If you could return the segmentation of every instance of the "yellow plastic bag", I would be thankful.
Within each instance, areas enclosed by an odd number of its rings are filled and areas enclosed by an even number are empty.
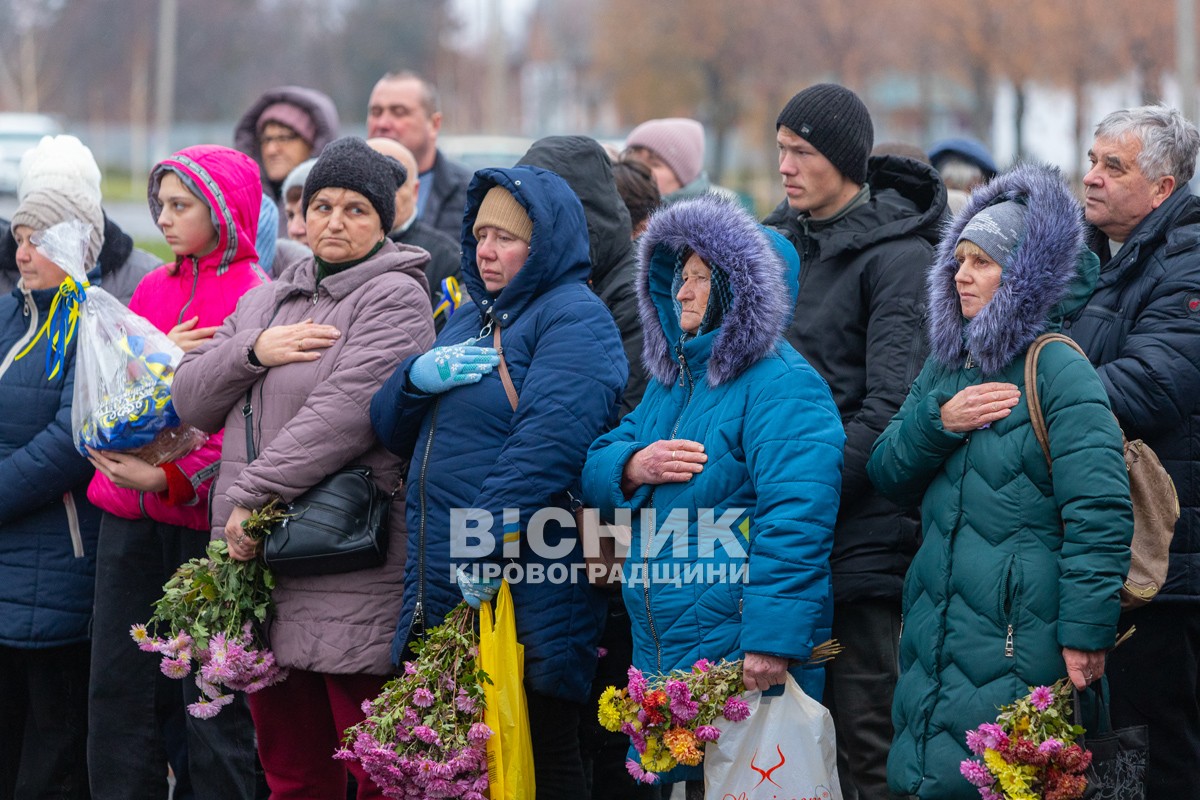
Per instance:
[[[524,660],[523,646],[517,641],[514,606],[508,584],[504,582],[496,598],[494,618],[491,603],[483,603],[480,610],[480,629],[479,648],[481,665],[493,682],[485,686],[486,707],[484,721],[494,731],[487,744],[490,800],[535,800],[534,766],[526,700],[523,684]]]

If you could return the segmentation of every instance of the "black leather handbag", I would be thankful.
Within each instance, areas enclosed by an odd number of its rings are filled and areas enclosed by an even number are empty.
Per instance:
[[[348,466],[328,476],[289,504],[284,518],[274,526],[264,540],[261,557],[266,566],[278,575],[303,576],[344,573],[383,565],[387,557],[389,512],[392,498],[375,484],[370,468],[363,466]],[[253,439],[253,410],[249,390],[243,410],[246,426],[247,461],[252,463],[257,454]]]

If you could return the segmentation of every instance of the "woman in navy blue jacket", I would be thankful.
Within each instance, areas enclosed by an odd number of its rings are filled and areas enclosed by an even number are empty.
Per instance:
[[[586,285],[591,270],[586,222],[580,201],[556,174],[534,167],[480,170],[471,183],[463,229],[463,272],[473,303],[455,313],[428,354],[405,360],[372,401],[371,416],[377,435],[392,452],[411,458],[407,499],[408,549],[404,605],[392,653],[399,662],[407,644],[437,624],[465,595],[474,602],[497,583],[486,578],[503,566],[511,583],[519,641],[525,646],[525,677],[539,799],[586,796],[577,729],[594,670],[605,601],[571,565],[583,565],[582,549],[572,530],[547,522],[539,536],[529,534],[532,514],[543,508],[569,509],[568,491],[577,484],[589,444],[614,421],[628,372],[619,334],[607,308]],[[494,331],[501,331],[503,357],[518,396],[515,412],[497,369]],[[470,524],[451,510],[472,509]],[[541,571],[567,580],[538,579]],[[465,576],[453,579],[460,566]]]
[[[782,337],[794,305],[799,265],[794,247],[727,200],[708,197],[675,204],[653,215],[640,244],[637,290],[644,335],[643,360],[652,379],[639,406],[591,446],[583,475],[584,503],[599,508],[602,519],[620,521],[618,511],[631,512],[632,540],[623,573],[623,593],[633,627],[634,666],[651,675],[689,668],[698,660],[744,659],[744,684],[751,690],[783,683],[790,668],[805,692],[820,700],[824,670],[800,665],[829,634],[832,608],[829,561],[840,495],[844,432],[827,384]],[[700,779],[700,768],[679,767],[664,778],[668,781]]]
[[[99,513],[85,498],[92,467],[74,448],[71,420],[76,344],[74,339],[48,362],[49,333],[42,331],[65,272],[35,248],[36,234],[57,223],[79,217],[98,227],[102,219],[98,201],[67,193],[30,192],[12,217],[20,281],[10,294],[0,297],[0,436],[0,693],[0,797],[87,798],[86,742],[90,629]],[[93,267],[103,239],[96,232],[87,243],[85,267]]]

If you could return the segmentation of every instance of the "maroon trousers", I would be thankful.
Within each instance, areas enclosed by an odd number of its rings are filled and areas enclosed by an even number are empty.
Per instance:
[[[384,676],[362,675],[334,675],[293,669],[285,681],[247,696],[257,735],[259,755],[273,800],[346,800],[347,770],[354,774],[358,787],[357,800],[386,800],[380,789],[367,777],[359,762],[334,760],[332,756],[341,746],[344,730],[364,719],[361,703],[377,696],[388,679]]]

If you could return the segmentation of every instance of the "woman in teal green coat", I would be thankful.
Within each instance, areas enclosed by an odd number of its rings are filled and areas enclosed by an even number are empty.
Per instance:
[[[964,731],[995,719],[998,707],[1067,675],[1079,689],[1103,675],[1105,650],[1115,643],[1120,587],[1128,567],[1132,514],[1120,433],[1099,378],[1085,358],[1063,343],[1051,343],[1041,352],[1037,376],[1041,405],[1048,425],[1053,477],[1030,424],[1024,381],[1025,353],[1038,334],[1058,330],[1064,316],[1087,301],[1099,274],[1098,260],[1084,248],[1081,210],[1056,169],[1023,165],[979,189],[947,229],[928,276],[930,357],[902,407],[876,443],[867,471],[879,490],[900,503],[921,503],[924,539],[904,581],[901,672],[893,703],[894,741],[888,761],[888,783],[895,793],[923,798],[976,798],[978,791],[959,774],[959,763],[969,756]]]

